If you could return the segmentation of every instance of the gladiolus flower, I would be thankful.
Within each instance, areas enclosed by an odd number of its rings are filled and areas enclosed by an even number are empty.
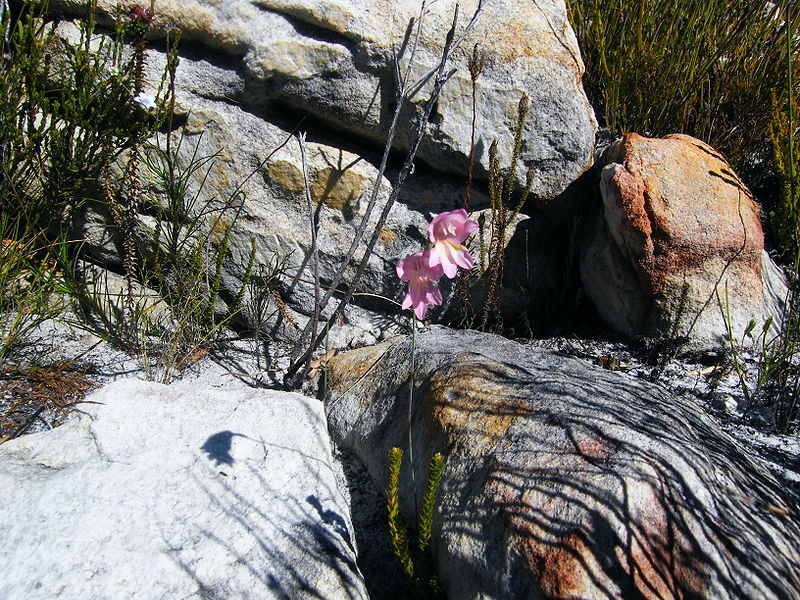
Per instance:
[[[430,252],[429,267],[440,266],[447,277],[452,279],[456,276],[458,268],[471,269],[474,264],[474,259],[467,249],[462,245],[465,239],[472,233],[478,230],[477,222],[468,218],[466,210],[460,209],[438,214],[429,225],[429,238],[433,246]]]
[[[443,301],[441,292],[435,283],[442,275],[442,268],[438,266],[430,266],[430,250],[407,255],[396,267],[397,273],[401,280],[409,282],[409,287],[402,304],[402,309],[413,308],[416,318],[423,320],[427,312],[429,304],[441,305]]]

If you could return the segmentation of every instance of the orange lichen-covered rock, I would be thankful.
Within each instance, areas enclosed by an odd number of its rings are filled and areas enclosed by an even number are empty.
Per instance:
[[[447,457],[434,520],[434,557],[448,598],[461,600],[518,599],[777,599],[800,597],[800,565],[797,561],[800,528],[789,493],[692,403],[650,383],[593,366],[552,351],[528,347],[494,335],[435,327],[417,334],[411,429],[417,492],[421,496],[427,462],[435,451]],[[354,453],[366,465],[378,489],[385,488],[390,447],[408,448],[411,339],[398,338],[380,346],[342,353],[329,361],[331,389],[326,409],[332,436],[341,449]],[[409,523],[415,522],[412,478],[406,466],[401,477],[401,504]]]
[[[720,305],[729,310],[735,334],[739,336],[752,318],[761,323],[779,316],[786,289],[778,270],[765,253],[759,206],[724,158],[705,143],[686,135],[673,135],[663,139],[651,139],[630,133],[607,148],[600,180],[602,207],[590,224],[582,254],[581,274],[587,291],[606,322],[625,335],[668,335],[673,331],[701,345],[722,343],[726,333]]]

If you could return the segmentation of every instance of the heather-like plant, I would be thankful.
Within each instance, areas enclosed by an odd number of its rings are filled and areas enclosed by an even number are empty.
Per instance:
[[[389,473],[387,495],[388,522],[393,551],[402,568],[410,587],[413,599],[434,599],[442,597],[441,584],[438,577],[433,573],[432,562],[429,552],[437,490],[441,482],[445,464],[444,457],[439,453],[433,454],[429,466],[428,477],[422,507],[419,513],[417,543],[416,553],[410,545],[408,528],[400,512],[400,475],[404,454],[401,448],[393,447],[389,453]],[[414,555],[419,556],[416,561]]]
[[[45,5],[25,0],[14,13],[4,12],[4,25],[9,31],[9,41],[0,40],[4,74],[0,79],[0,141],[3,159],[0,163],[0,211],[18,216],[27,234],[53,234],[71,229],[74,215],[88,199],[98,198],[103,170],[128,149],[138,146],[156,131],[160,123],[157,117],[148,113],[136,99],[140,64],[122,59],[122,45],[125,34],[124,24],[120,24],[113,39],[95,35],[94,6],[89,4],[87,18],[78,23],[79,35],[76,42],[55,34],[55,24],[44,21]]]
[[[652,0],[633,3],[622,0],[568,0],[569,17],[578,38],[586,70],[583,82],[590,100],[603,124],[619,132],[631,131],[654,136],[676,133],[687,133],[704,140],[727,155],[734,168],[745,176],[753,172],[754,162],[770,160],[769,124],[772,91],[783,86],[785,79],[786,24],[781,14],[783,2],[754,2],[750,0]]]
[[[197,157],[196,147],[186,164],[179,159],[183,137],[173,146],[169,135],[164,146],[147,142],[166,121],[171,131],[177,64],[177,35],[168,43],[167,64],[159,82],[145,81],[146,48],[145,35],[154,16],[153,9],[136,4],[118,7],[113,36],[95,34],[95,4],[88,5],[86,19],[77,22],[77,37],[45,20],[46,7],[23,1],[16,13],[2,11],[2,23],[9,36],[0,42],[4,72],[0,82],[0,199],[8,281],[20,279],[11,275],[23,267],[27,280],[38,285],[16,288],[5,286],[0,318],[9,323],[7,341],[13,341],[34,322],[30,305],[41,305],[39,296],[22,297],[29,290],[43,294],[52,287],[48,259],[59,269],[58,289],[73,299],[83,324],[123,349],[142,355],[146,368],[166,378],[219,337],[238,312],[254,261],[254,247],[246,259],[242,287],[228,291],[221,282],[222,263],[229,252],[229,233],[239,211],[238,189],[227,202],[199,202],[199,193],[189,192],[191,179],[201,188],[214,157]],[[104,269],[96,268],[78,241],[70,243],[76,215],[85,208],[95,209],[105,203],[113,219],[113,240],[121,254],[125,286],[121,289]],[[143,229],[139,213],[147,205],[155,215],[155,230]],[[164,193],[158,198],[142,193],[142,179],[149,179]]]
[[[21,240],[16,229],[18,225],[9,215],[1,214],[0,219],[0,367],[6,362],[7,357],[22,345],[29,333],[44,321],[58,314],[61,304],[56,293],[59,277],[52,264],[47,261],[47,254],[33,250],[33,239]]]
[[[4,285],[0,317],[6,325],[5,351],[21,341],[21,335],[45,318],[54,315],[52,290],[69,291],[68,279],[74,271],[79,244],[70,242],[76,215],[88,201],[101,200],[102,175],[109,165],[155,132],[160,123],[158,115],[147,111],[137,96],[137,82],[141,77],[141,61],[124,59],[122,50],[128,22],[119,21],[113,37],[95,35],[94,3],[87,5],[87,18],[79,22],[74,36],[68,27],[57,33],[55,23],[46,21],[47,4],[25,1],[0,10],[3,35],[0,41],[0,200],[6,283],[27,281],[23,287]]]

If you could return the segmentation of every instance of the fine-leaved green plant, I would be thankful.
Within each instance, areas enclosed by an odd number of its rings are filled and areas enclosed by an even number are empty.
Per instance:
[[[127,288],[124,311],[114,305],[114,318],[106,311],[100,322],[111,324],[122,320],[125,325],[108,328],[104,335],[118,335],[119,331],[128,331],[128,340],[114,340],[144,357],[146,369],[164,381],[203,354],[226,332],[241,309],[255,262],[256,246],[252,240],[243,267],[240,286],[229,290],[222,281],[223,265],[230,256],[230,233],[242,208],[238,187],[224,202],[214,198],[204,199],[201,195],[216,157],[198,155],[199,138],[185,159],[182,151],[188,138],[181,132],[172,143],[170,134],[145,145],[141,153],[142,174],[158,192],[145,198],[155,222],[148,234],[135,214],[124,223],[129,238],[143,240],[141,244],[129,246],[132,257],[125,261]],[[92,301],[91,305],[102,312],[103,303]]]
[[[772,93],[770,131],[774,160],[781,184],[779,200],[769,215],[779,253],[788,265],[788,292],[781,318],[775,323],[771,318],[762,324],[752,321],[738,340],[732,330],[727,295],[719,302],[723,312],[734,369],[737,374],[747,410],[763,404],[770,409],[774,426],[779,432],[788,433],[800,429],[800,295],[800,185],[798,181],[800,162],[796,151],[800,134],[797,130],[798,103],[796,86],[797,50],[795,37],[797,13],[793,9],[793,3],[775,3],[783,28],[788,32],[783,41],[783,82]],[[742,358],[741,346],[755,345],[755,364],[750,364]]]
[[[784,56],[787,28],[781,13],[783,2],[754,2],[750,0],[651,0],[633,3],[622,0],[567,0],[569,15],[577,36],[586,69],[583,81],[589,97],[602,123],[617,131],[657,136],[673,133],[686,133],[702,139],[727,155],[733,167],[744,177],[753,172],[752,166],[770,159],[768,131],[772,90],[784,85]]]
[[[10,6],[5,2],[0,13],[3,35],[0,42],[0,212],[2,219],[4,286],[0,317],[5,325],[4,355],[30,329],[45,317],[53,317],[57,299],[52,292],[72,289],[67,280],[74,273],[79,244],[71,241],[75,218],[87,201],[100,199],[102,174],[114,160],[149,137],[159,127],[159,115],[148,113],[136,99],[137,77],[141,77],[141,65],[122,56],[126,25],[120,20],[113,36],[95,35],[95,3],[87,5],[87,17],[73,25],[46,20],[47,3],[24,1]]]
[[[773,426],[779,433],[790,433],[800,430],[800,359],[800,316],[796,302],[796,288],[779,324],[769,319],[759,325],[755,320],[751,321],[738,338],[732,328],[727,290],[724,298],[718,299],[726,326],[726,334],[732,362],[744,399],[744,409],[745,415],[761,405],[767,407],[771,413]],[[754,362],[745,360],[742,349],[746,346],[753,347]]]
[[[784,54],[785,62],[785,84],[773,91],[770,133],[773,153],[781,185],[779,197],[776,205],[769,215],[779,251],[793,264],[795,273],[800,267],[800,184],[797,177],[800,172],[800,158],[797,151],[800,134],[797,130],[797,118],[800,107],[796,85],[797,55],[792,45],[793,34],[798,11],[792,12],[792,3],[787,3],[784,9],[783,18],[791,33],[787,37],[787,43]]]
[[[123,28],[119,27],[114,38],[95,35],[94,6],[89,4],[87,18],[79,22],[77,41],[56,33],[56,23],[45,21],[46,5],[25,0],[13,15],[10,10],[4,15],[10,32],[8,44],[0,40],[4,73],[0,80],[0,136],[3,158],[0,168],[0,211],[19,216],[28,233],[44,232],[49,235],[71,229],[74,216],[87,199],[98,197],[102,171],[126,150],[140,144],[157,130],[160,122],[135,100],[136,64],[122,59]]]
[[[7,215],[3,213],[0,217],[0,367],[4,364],[9,356],[24,344],[29,333],[44,321],[55,316],[60,311],[61,303],[56,293],[59,276],[51,262],[47,260],[47,253],[34,251],[34,239],[21,240],[16,229],[20,224]]]
[[[508,229],[529,197],[533,181],[533,168],[529,169],[526,176],[526,185],[520,194],[516,194],[517,180],[517,171],[523,143],[523,133],[529,109],[529,100],[527,95],[523,95],[519,102],[515,136],[508,169],[504,171],[501,167],[501,160],[496,140],[491,145],[489,151],[489,191],[491,212],[489,222],[489,231],[488,240],[484,231],[485,221],[478,221],[481,226],[479,232],[481,244],[480,254],[481,270],[485,271],[486,299],[483,306],[481,329],[502,332],[503,324],[500,299],[503,282],[503,269]]]
[[[389,453],[389,473],[387,493],[388,522],[393,551],[401,566],[409,584],[413,599],[434,599],[443,597],[439,577],[434,574],[429,549],[432,536],[432,527],[437,491],[441,482],[445,463],[443,456],[439,452],[433,455],[430,462],[427,483],[422,505],[419,515],[416,552],[410,547],[408,528],[400,511],[400,475],[404,454],[401,448],[393,447]],[[419,557],[416,561],[415,554]]]

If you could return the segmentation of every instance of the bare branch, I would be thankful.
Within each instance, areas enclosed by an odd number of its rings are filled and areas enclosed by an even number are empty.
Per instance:
[[[392,191],[383,208],[347,293],[341,298],[336,308],[327,321],[329,329],[352,299],[363,275],[382,228],[405,180],[414,171],[414,160],[424,135],[429,118],[445,84],[457,72],[453,69],[446,71],[448,61],[474,24],[483,7],[483,0],[480,0],[477,8],[465,30],[459,37],[455,37],[458,14],[458,6],[454,12],[453,24],[447,34],[440,59],[435,68],[414,84],[409,94],[406,86],[419,41],[426,3],[422,4],[414,41],[411,46],[408,66],[404,81],[400,82],[402,99],[408,101],[431,77],[435,77],[430,95],[425,104],[417,122],[415,136],[394,184]],[[341,266],[319,304],[318,309],[321,314],[333,294],[333,288],[337,288],[359,244],[363,239],[367,224],[376,203],[394,139],[403,103],[398,101],[389,128],[383,154],[367,208]],[[305,370],[303,366],[308,365],[314,350],[321,342],[324,334],[312,335],[311,342],[305,352],[294,361],[287,371],[285,383],[291,387],[296,387],[303,377]],[[303,339],[318,327],[315,318],[304,327]],[[408,33],[395,64],[395,73],[400,73],[399,62],[407,45]]]
[[[310,334],[311,339],[314,340],[317,336],[317,329],[320,313],[320,293],[319,260],[317,237],[318,224],[315,217],[312,200],[308,175],[306,147],[305,142],[305,133],[299,133],[297,136],[301,154],[301,161],[305,193],[309,219],[309,223],[311,228],[311,251],[313,267],[314,307],[311,320],[309,324],[311,325]],[[303,371],[307,370],[310,363],[311,353],[307,353]]]

